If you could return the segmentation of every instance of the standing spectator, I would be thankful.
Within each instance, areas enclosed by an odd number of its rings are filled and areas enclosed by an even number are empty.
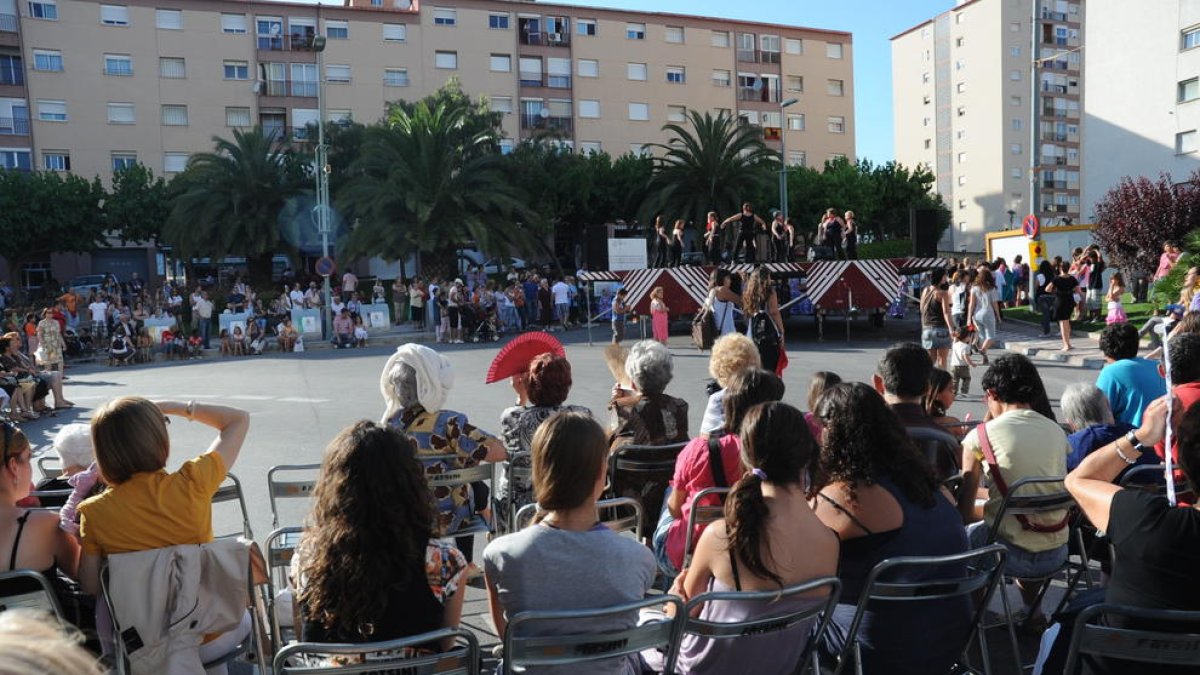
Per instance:
[[[321,309],[323,305],[322,290],[315,281],[309,282],[309,287],[305,293],[305,306],[311,309]]]
[[[975,285],[971,288],[968,305],[968,320],[975,329],[976,333],[977,347],[982,356],[984,365],[988,363],[987,349],[995,343],[997,326],[1001,319],[999,300],[999,291],[996,285],[996,276],[985,264],[978,267]]]
[[[43,311],[43,317],[36,328],[39,345],[39,352],[38,359],[43,367],[61,377],[63,372],[65,344],[60,328],[60,323],[53,318],[51,307]]]
[[[104,295],[98,295],[88,306],[91,318],[91,333],[97,338],[102,338],[108,334],[108,322],[107,318],[108,308],[108,304],[104,299]]]
[[[407,321],[409,312],[409,304],[410,300],[408,282],[404,277],[399,276],[392,282],[392,296],[394,320],[394,324],[398,326],[403,324]]]
[[[1096,381],[1096,385],[1107,397],[1114,417],[1119,421],[1135,427],[1140,426],[1143,410],[1153,401],[1166,393],[1164,379],[1159,375],[1157,363],[1138,357],[1139,337],[1137,329],[1127,322],[1106,327],[1101,336],[1099,344],[1106,362]]]
[[[525,328],[527,329],[538,323],[540,318],[538,310],[538,296],[539,286],[537,274],[532,274],[527,275],[521,285],[524,296],[524,303],[525,314],[523,318]]]
[[[537,300],[540,323],[546,330],[553,331],[554,315],[554,309],[553,292],[550,286],[548,278],[541,278],[537,292]]]
[[[1128,320],[1123,304],[1123,297],[1126,291],[1124,279],[1122,273],[1118,271],[1112,274],[1106,296],[1107,302],[1107,307],[1106,324],[1111,325],[1115,323],[1122,323]]]
[[[555,316],[559,321],[561,326],[564,331],[570,327],[569,319],[570,299],[570,290],[568,285],[564,279],[559,279],[551,288],[551,292]]]
[[[211,323],[214,307],[212,302],[209,298],[207,291],[201,291],[199,300],[193,305],[193,314],[196,318],[196,328],[198,328],[203,347],[206,350],[210,348],[210,341]]]
[[[358,277],[348,268],[342,277],[341,288],[341,294],[343,302],[347,302],[357,290],[358,284]]]
[[[447,293],[447,314],[449,322],[449,343],[463,343],[462,334],[462,318],[463,308],[469,304],[469,294],[465,287],[462,279],[455,279]]]
[[[66,316],[67,326],[73,329],[77,328],[79,321],[79,296],[69,287],[66,292],[58,298],[62,305]],[[3,305],[0,305],[0,312],[3,312]]]
[[[1046,291],[1053,294],[1054,299],[1052,316],[1053,320],[1059,322],[1062,345],[1062,351],[1070,351],[1072,347],[1070,342],[1071,336],[1071,318],[1074,312],[1076,303],[1075,291],[1080,284],[1064,265],[1060,264],[1057,274],[1046,287]]]
[[[1023,262],[1023,257],[1019,254],[1013,258],[1012,270],[1013,274],[1012,285],[1014,289],[1012,307],[1027,304],[1029,279],[1030,271],[1029,266]]]
[[[409,286],[409,296],[410,318],[417,330],[422,330],[426,327],[425,316],[425,304],[427,297],[427,291],[422,280],[418,278]]]
[[[753,340],[759,351],[762,367],[772,372],[776,372],[785,346],[784,329],[774,282],[766,267],[759,266],[749,275],[742,297],[742,307],[748,316],[747,335]]]
[[[1048,336],[1051,332],[1051,319],[1053,315],[1055,300],[1055,294],[1046,289],[1055,277],[1054,269],[1048,260],[1043,259],[1039,264],[1034,278],[1033,291],[1033,306],[1040,313],[1042,329],[1042,336]]]
[[[947,271],[939,266],[930,272],[930,283],[922,292],[919,305],[920,309],[922,330],[922,347],[927,350],[929,357],[935,366],[942,368],[946,366],[948,353],[951,347],[950,328],[956,323],[952,313],[952,306],[945,277]]]
[[[288,295],[292,308],[297,309],[302,309],[306,307],[305,295],[301,288],[301,284],[298,282],[292,284],[291,289]],[[193,305],[197,302],[193,299]]]
[[[625,335],[626,317],[628,310],[626,303],[627,291],[625,288],[620,288],[614,296],[611,305],[612,344],[620,344],[624,339]]]
[[[741,307],[742,299],[740,295],[732,290],[733,276],[729,269],[717,268],[710,274],[708,296],[706,301],[712,312],[717,338],[737,331],[735,316],[735,309]]]
[[[1101,310],[1104,306],[1105,287],[1103,279],[1103,274],[1107,267],[1101,252],[1097,246],[1093,245],[1087,253],[1090,269],[1087,282],[1087,302],[1086,309],[1084,314],[1085,318],[1099,319]]]
[[[376,278],[374,285],[373,283],[371,302],[373,304],[386,304],[385,289],[382,282],[379,278]]]

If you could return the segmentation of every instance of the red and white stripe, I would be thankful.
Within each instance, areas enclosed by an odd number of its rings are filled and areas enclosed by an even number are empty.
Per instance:
[[[704,267],[696,266],[683,266],[665,270],[688,296],[693,299],[698,306],[703,304],[707,298],[708,294],[709,274]]]

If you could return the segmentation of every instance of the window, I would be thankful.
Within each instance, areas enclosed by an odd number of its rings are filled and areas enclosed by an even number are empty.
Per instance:
[[[666,66],[666,82],[676,84],[684,84],[686,79],[685,68],[681,66]]]
[[[492,96],[490,99],[490,110],[494,112],[498,112],[506,114],[511,114],[513,111],[513,101],[512,97],[500,96]]]
[[[131,76],[133,73],[131,56],[126,55],[104,54],[104,74],[112,76]]]
[[[70,171],[71,168],[69,152],[62,150],[47,150],[43,152],[43,168],[48,171]]]
[[[829,133],[835,133],[840,134],[845,133],[845,118],[841,116],[831,116],[827,118],[827,128]]]
[[[929,72],[925,72],[922,76],[922,82],[925,83],[929,83],[930,81],[931,76]]]
[[[829,157],[830,161],[837,161],[846,159],[846,155],[842,153],[831,153]]]
[[[956,111],[957,116],[961,117],[965,116],[966,112],[966,107],[964,106],[959,106]]]
[[[577,62],[577,73],[579,77],[587,77],[594,78],[599,76],[599,68],[597,60],[587,59],[579,59]]]
[[[334,83],[351,83],[351,66],[344,64],[326,64],[326,81]]]
[[[761,57],[762,61],[766,63],[780,63],[781,39],[778,35],[761,35],[759,41],[760,41]]]
[[[955,132],[955,136],[956,140],[964,140],[966,137],[966,131],[961,129]]]
[[[956,93],[965,93],[966,89],[966,82],[959,82],[956,86]]]
[[[539,57],[520,57],[518,62],[519,78],[519,82],[521,86],[532,87],[542,87],[544,84],[542,72],[542,59]]]
[[[923,143],[923,147],[927,150],[931,148],[931,139],[925,139]]]
[[[290,92],[291,96],[310,97],[317,97],[319,93],[319,76],[315,63],[290,63]]]
[[[597,23],[595,19],[576,19],[576,34],[583,36],[597,36]]]
[[[642,81],[647,80],[647,65],[644,63],[627,63],[627,79],[631,80]]]
[[[434,25],[451,26],[456,25],[457,20],[456,9],[450,8],[435,8],[433,9]]]
[[[129,26],[128,7],[121,5],[100,5],[100,21],[103,25],[116,26]]]
[[[635,143],[630,143],[630,153],[636,156],[642,157],[649,156],[651,153],[649,146],[647,144]]]
[[[1023,147],[1021,143],[1011,143],[1010,146],[1010,154],[1015,155],[1021,155],[1023,151]]]
[[[163,169],[165,173],[178,173],[185,170],[188,162],[188,153],[169,152],[164,154],[164,158]]]
[[[600,102],[597,100],[580,100],[578,107],[579,118],[598,118],[601,116],[600,109]]]
[[[1023,131],[1023,120],[1019,118],[1013,118],[1011,121],[1011,126],[1013,131]]]
[[[395,42],[406,42],[406,24],[398,24],[384,23],[382,27],[382,35],[384,41]]]
[[[1010,55],[1014,57],[1021,57],[1021,47],[1016,45],[1010,47]]]
[[[133,103],[107,103],[107,122],[115,124],[131,124],[135,123],[135,111]]]
[[[731,71],[727,70],[714,70],[712,73],[712,82],[714,86],[723,87],[731,87]]]
[[[843,47],[842,43],[826,43],[826,57],[832,59],[843,59]]]
[[[456,51],[437,51],[435,54],[435,67],[439,69],[457,69],[458,64]]]
[[[844,96],[844,81],[839,79],[829,79],[827,82],[827,93],[831,96]]]
[[[646,28],[645,23],[626,23],[626,35],[627,39],[636,40],[645,40]]]
[[[684,28],[681,26],[665,26],[665,40],[667,43],[678,44],[684,43]]]
[[[329,122],[346,125],[353,122],[353,114],[352,110],[346,109],[334,109],[328,111],[327,116]]]
[[[628,119],[635,121],[649,121],[649,105],[645,103],[636,103],[632,102],[628,104]]]
[[[1182,103],[1194,100],[1200,97],[1200,79],[1196,78],[1192,78],[1178,83],[1178,102]]]
[[[955,60],[955,70],[961,70],[965,69],[966,65],[965,60]]]
[[[491,54],[490,59],[490,70],[493,72],[511,72],[512,66],[511,55],[503,54]]]
[[[0,168],[13,170],[30,171],[32,168],[32,159],[30,151],[26,150],[0,150]]]
[[[581,155],[598,154],[602,152],[602,144],[598,141],[581,141],[579,144],[579,150]]]
[[[1018,33],[1021,32],[1021,22],[1017,21],[1009,22],[1009,28],[1010,32]]]
[[[409,80],[407,68],[387,68],[384,70],[383,81],[384,86],[401,87],[405,87],[409,86]]]
[[[1015,69],[1010,72],[1010,80],[1015,81],[1020,81],[1022,76],[1021,77],[1021,72],[1019,69]]]
[[[803,55],[803,41],[800,39],[788,38],[784,40],[784,51],[790,55]]]
[[[1200,26],[1183,30],[1181,37],[1181,49],[1189,49],[1200,46]]]
[[[250,108],[246,107],[225,107],[226,126],[236,128],[246,128],[252,126]]]
[[[806,166],[806,152],[802,151],[789,151],[788,161],[789,165],[802,167]]]
[[[33,67],[36,71],[59,72],[63,72],[63,61],[61,52],[57,50],[41,50],[33,49],[34,61]]]
[[[930,125],[931,119],[930,117],[924,117],[923,120],[923,125],[924,127],[928,127]]]
[[[572,68],[571,59],[558,57],[550,57],[546,59],[546,67],[547,73],[546,86],[552,88],[570,88],[571,84],[571,76]]]
[[[1011,178],[1016,179],[1022,179],[1023,175],[1022,169],[1018,168],[1013,168],[1010,172]]]
[[[224,73],[224,79],[229,80],[248,80],[248,62],[244,61],[225,61],[223,65]]]
[[[186,66],[185,59],[174,57],[160,57],[160,77],[165,78],[186,78]]]
[[[333,40],[340,40],[349,39],[349,26],[348,21],[342,20],[326,20],[325,25],[327,38]]]
[[[787,114],[788,129],[794,131],[805,131],[805,116],[802,114]]]
[[[495,12],[489,14],[488,25],[490,29],[505,30],[510,29],[510,15],[507,13],[493,13]]]
[[[161,116],[162,124],[166,126],[186,126],[188,123],[188,113],[187,106],[183,105],[161,105]]]
[[[283,50],[283,20],[279,17],[262,17],[260,16],[255,19],[256,24],[257,48],[263,50]]]
[[[967,152],[961,152],[957,154],[957,162],[961,164],[967,161]]]
[[[182,11],[177,9],[156,9],[156,26],[158,29],[173,30],[181,30],[183,27],[183,22]]]
[[[66,105],[65,101],[57,100],[38,100],[36,103],[37,107],[38,119],[42,121],[60,122],[64,122],[68,120]]]
[[[960,48],[964,46],[965,44],[965,39],[962,37],[958,37],[955,41],[955,46]]]
[[[685,122],[687,118],[687,109],[685,106],[669,105],[667,107],[667,118],[668,122]]]
[[[31,18],[50,20],[58,20],[58,14],[56,0],[30,0],[28,3],[29,14]]]
[[[957,184],[961,186],[965,185],[967,181],[965,175],[960,175],[957,179]]]
[[[1016,107],[1020,107],[1022,104],[1022,97],[1014,95],[1010,97],[1010,105]]]
[[[111,163],[113,172],[133,167],[137,162],[137,158],[136,153],[115,152],[111,154]]]
[[[965,22],[965,13],[961,12],[957,12],[955,19],[956,23],[961,24]]]
[[[717,31],[713,30],[711,34],[711,44],[713,47],[724,48],[729,48],[731,43],[730,33],[727,31]]]
[[[235,14],[221,13],[221,29],[223,33],[234,34],[245,34],[247,31],[246,18],[244,14]]]
[[[1176,153],[1181,154],[1194,153],[1197,149],[1197,131],[1195,130],[1181,132],[1176,134]]]
[[[778,129],[782,127],[782,112],[765,111],[761,113],[761,119],[763,127],[768,127]]]

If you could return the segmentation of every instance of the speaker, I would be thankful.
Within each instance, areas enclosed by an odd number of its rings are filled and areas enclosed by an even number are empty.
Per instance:
[[[938,241],[938,211],[931,209],[911,209],[910,214],[910,239],[913,244],[913,256],[918,257],[936,257]]]
[[[609,228],[605,225],[593,225],[587,226],[585,246],[583,259],[588,265],[590,271],[608,270],[608,248]]]

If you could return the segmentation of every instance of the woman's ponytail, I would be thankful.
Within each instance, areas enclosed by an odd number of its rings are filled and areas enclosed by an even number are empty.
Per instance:
[[[753,470],[747,470],[734,486],[726,502],[725,518],[729,526],[730,549],[736,559],[741,561],[753,575],[773,580],[782,587],[782,578],[772,570],[768,564],[770,556],[769,546],[765,545],[765,527],[769,512],[762,491],[762,478]]]

